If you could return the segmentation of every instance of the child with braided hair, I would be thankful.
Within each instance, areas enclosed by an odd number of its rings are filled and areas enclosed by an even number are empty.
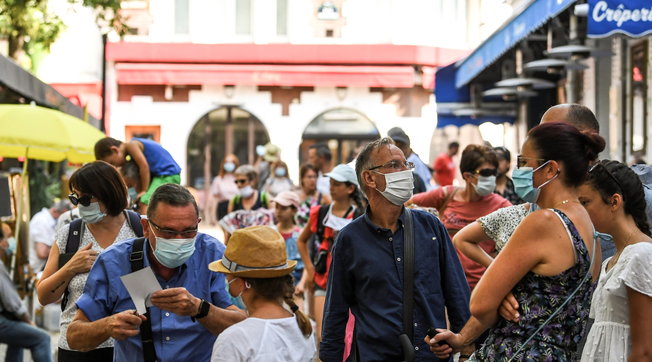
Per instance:
[[[652,322],[652,241],[650,228],[646,216],[646,203],[642,185],[637,175],[624,164],[616,161],[603,160],[595,164],[589,171],[587,182],[580,187],[579,200],[588,212],[597,231],[608,234],[616,247],[616,254],[603,262],[600,277],[592,298],[590,317],[595,319],[588,336],[582,355],[582,361],[611,361],[616,360],[649,361],[652,354],[652,331],[649,327]]]
[[[219,335],[214,345],[211,362],[226,361],[309,361],[316,358],[316,347],[311,324],[307,316],[300,311],[293,298],[294,285],[291,273],[296,266],[297,260],[288,260],[285,241],[277,231],[267,226],[253,226],[235,231],[231,237],[224,254],[223,258],[210,264],[209,269],[226,275],[230,294],[235,297],[241,296],[249,315],[247,319],[228,328]]]

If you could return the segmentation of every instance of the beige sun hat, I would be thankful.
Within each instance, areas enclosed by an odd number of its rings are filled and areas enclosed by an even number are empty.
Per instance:
[[[285,240],[277,231],[267,226],[252,226],[235,231],[230,238],[222,259],[210,263],[208,268],[213,271],[240,277],[261,278],[274,278],[290,274],[297,264],[297,260],[287,260],[287,254]]]

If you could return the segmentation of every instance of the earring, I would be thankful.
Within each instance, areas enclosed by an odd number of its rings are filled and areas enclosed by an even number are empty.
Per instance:
[[[245,288],[249,289],[251,288],[251,284],[247,281],[245,281],[244,286],[245,284]]]

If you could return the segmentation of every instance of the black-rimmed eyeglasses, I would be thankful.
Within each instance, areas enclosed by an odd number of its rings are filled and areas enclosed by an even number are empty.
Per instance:
[[[170,239],[172,239],[179,235],[183,238],[191,238],[195,236],[198,232],[198,228],[189,229],[181,231],[174,230],[160,227],[151,220],[148,219],[148,223],[152,225],[160,235],[159,236]]]

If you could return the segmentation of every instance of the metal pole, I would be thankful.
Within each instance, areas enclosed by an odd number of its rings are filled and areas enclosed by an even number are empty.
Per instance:
[[[567,103],[577,103],[578,98],[576,85],[577,83],[577,71],[573,70],[569,70],[567,73],[566,89],[567,99]],[[569,36],[571,44],[575,44],[577,40],[578,36],[578,22],[576,14],[571,13],[569,21]],[[571,56],[570,60],[576,60],[575,56]]]
[[[107,88],[106,81],[106,54],[107,38],[107,34],[103,32],[102,37],[102,69],[101,74],[102,80],[101,99],[101,112],[100,131],[106,133],[106,93]]]

